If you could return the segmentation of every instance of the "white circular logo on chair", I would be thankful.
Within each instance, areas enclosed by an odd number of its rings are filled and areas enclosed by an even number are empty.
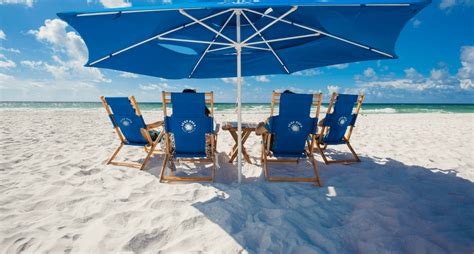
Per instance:
[[[190,133],[194,132],[195,128],[196,128],[196,124],[191,120],[186,120],[181,123],[182,130],[187,133]]]
[[[128,127],[132,122],[130,119],[126,118],[122,118],[120,121],[123,126]]]
[[[302,128],[302,124],[300,122],[296,121],[291,121],[288,125],[289,130],[294,133],[298,133],[301,129]]]
[[[341,127],[342,126],[347,122],[347,118],[343,116],[338,119],[338,123]]]

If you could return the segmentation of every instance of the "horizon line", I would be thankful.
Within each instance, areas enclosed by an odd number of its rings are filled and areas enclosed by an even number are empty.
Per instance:
[[[439,102],[366,102],[363,104],[382,104],[389,105],[394,104],[415,105],[419,104],[428,105],[474,105],[474,103],[464,102],[457,103],[449,102],[445,103]],[[37,101],[31,100],[32,101],[25,100],[11,101],[7,101],[0,100],[0,103],[94,103],[101,104],[101,101]],[[242,104],[271,104],[271,102],[242,102]],[[162,102],[139,101],[137,103],[148,104],[162,104]],[[215,102],[213,103],[228,104],[236,104],[236,102]],[[323,104],[327,104],[330,102],[323,102]]]

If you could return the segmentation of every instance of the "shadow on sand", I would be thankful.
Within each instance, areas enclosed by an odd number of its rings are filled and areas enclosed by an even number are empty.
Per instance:
[[[224,163],[226,155],[220,154],[221,167],[218,171],[217,181],[211,185],[225,193],[207,201],[193,204],[199,211],[224,230],[247,251],[253,253],[449,253],[472,253],[474,249],[474,183],[455,176],[456,172],[403,164],[397,160],[361,157],[362,163],[347,165],[323,165],[317,157],[324,188],[319,188],[307,183],[268,183],[261,177],[246,179],[242,185],[230,184],[231,179],[236,179],[234,164]],[[307,167],[306,172],[312,172]]]

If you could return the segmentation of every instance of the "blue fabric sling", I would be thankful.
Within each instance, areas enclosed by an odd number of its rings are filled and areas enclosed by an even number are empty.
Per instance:
[[[127,145],[143,146],[148,144],[148,142],[143,136],[140,130],[141,128],[146,129],[146,125],[144,121],[142,116],[137,115],[128,97],[106,97],[105,99],[114,114],[109,116],[114,127],[118,126],[127,142],[123,143]]]
[[[272,135],[271,151],[272,151],[275,157],[305,157],[304,151],[306,140],[309,134],[315,134],[317,126],[317,119],[310,117],[313,94],[291,94],[283,93],[280,97],[279,115],[271,117],[269,123],[269,130]]]
[[[175,157],[206,157],[206,134],[214,132],[213,123],[213,118],[205,115],[205,93],[171,93],[172,115],[165,117],[165,128],[166,132],[174,133],[175,151]]]
[[[358,99],[358,95],[339,94],[334,105],[334,110],[332,114],[327,114],[325,120],[324,118],[323,126],[327,126],[330,127],[329,132],[324,136],[323,141],[326,144],[341,144],[346,142],[343,139],[344,136],[349,125],[354,127],[357,115],[352,113],[353,108]]]

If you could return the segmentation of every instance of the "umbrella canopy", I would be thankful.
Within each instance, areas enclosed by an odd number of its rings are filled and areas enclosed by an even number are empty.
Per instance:
[[[431,0],[295,0],[291,1],[271,0],[262,0],[257,2],[219,3],[200,2],[164,5],[152,7],[112,9],[97,11],[71,12],[58,13],[59,17],[76,29],[84,40],[89,50],[89,60],[86,66],[111,69],[171,79],[237,77],[238,125],[238,155],[239,183],[241,178],[241,76],[276,74],[287,74],[306,69],[344,63],[380,59],[389,59],[396,58],[394,50],[396,40],[405,24],[409,20],[428,4]]]
[[[86,66],[105,68],[171,79],[235,77],[237,65],[235,58],[236,52],[233,46],[237,40],[237,16],[240,16],[242,45],[242,76],[273,74],[286,74],[306,69],[336,64],[368,60],[396,58],[394,48],[397,37],[407,21],[430,2],[425,0],[331,0],[304,0],[283,2],[274,0],[240,4],[232,3],[193,3],[166,5],[143,8],[110,9],[103,11],[65,12],[57,15],[77,30],[87,45],[89,52],[89,61]],[[240,10],[241,15],[236,15],[236,10]]]

